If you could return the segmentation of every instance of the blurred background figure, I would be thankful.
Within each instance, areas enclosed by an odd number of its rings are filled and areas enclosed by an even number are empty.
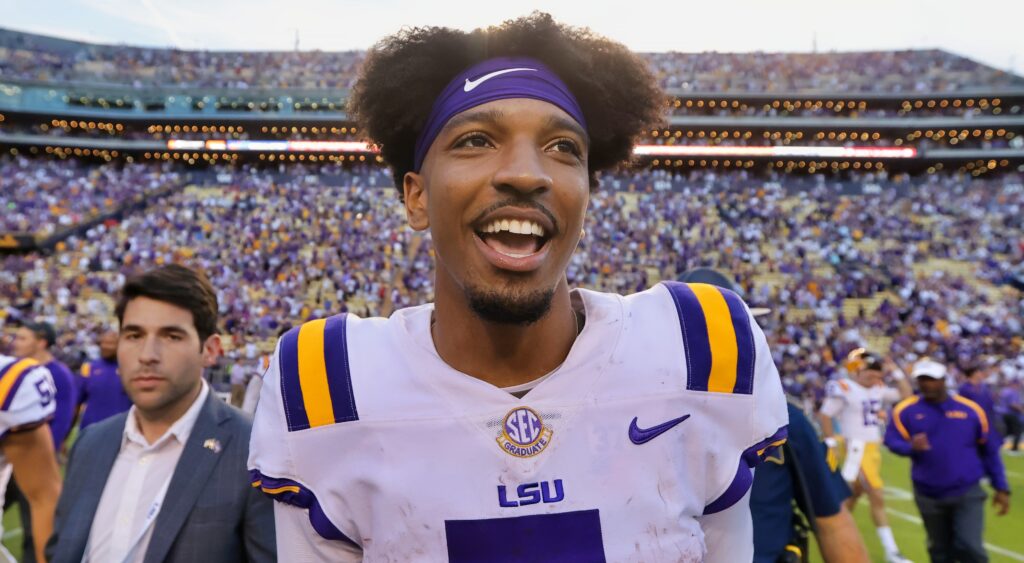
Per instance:
[[[76,412],[78,392],[76,379],[69,368],[54,356],[57,339],[57,333],[53,325],[45,322],[28,322],[16,331],[13,342],[13,350],[16,356],[35,360],[47,368],[52,376],[56,391],[54,398],[55,411],[48,424],[58,461],[60,461],[64,443],[71,430]],[[26,497],[21,490],[16,479],[12,479],[7,487],[5,507],[18,506],[22,528],[23,562],[35,562],[34,543],[30,505]],[[48,538],[40,538],[44,541]]]
[[[861,493],[866,493],[869,499],[871,514],[879,538],[886,552],[887,562],[902,563],[907,561],[899,551],[885,509],[883,494],[881,443],[883,418],[888,407],[913,393],[904,373],[894,364],[863,348],[857,348],[849,354],[846,361],[847,377],[829,383],[826,397],[819,412],[819,419],[826,442],[836,457],[843,460],[841,473],[853,491],[846,504],[852,512]],[[887,387],[883,378],[887,371],[897,383],[898,387]],[[833,422],[833,417],[839,422],[838,432]]]
[[[127,411],[133,404],[125,391],[118,371],[117,356],[118,333],[111,329],[106,329],[98,337],[99,357],[85,361],[80,369],[78,402],[81,406],[80,430],[116,414]]]
[[[769,456],[755,472],[750,497],[750,507],[754,530],[754,563],[764,563],[808,561],[810,557],[809,537],[812,533],[826,562],[867,562],[868,554],[855,523],[843,502],[850,494],[850,490],[835,467],[826,462],[826,448],[800,406],[791,401],[787,405],[789,420],[788,440],[776,455]],[[742,295],[742,291],[727,275],[709,268],[697,268],[683,274],[679,280],[685,283],[703,283],[721,287]],[[751,305],[750,309],[755,318],[764,318],[771,309]]]
[[[905,399],[896,406],[886,429],[885,444],[893,453],[911,458],[911,475],[914,486],[914,497],[927,533],[929,554],[933,563],[954,562],[982,562],[988,560],[983,540],[985,492],[978,482],[987,475],[994,490],[993,503],[1000,517],[1009,512],[1010,492],[1000,454],[1000,439],[991,428],[985,411],[972,400],[948,392],[946,383],[947,367],[931,359],[923,359],[914,365],[913,372],[920,394]]]

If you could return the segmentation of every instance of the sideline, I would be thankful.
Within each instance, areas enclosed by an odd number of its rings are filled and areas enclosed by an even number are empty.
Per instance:
[[[984,541],[984,547],[992,552],[1009,558],[1018,561],[1024,562],[1024,554],[1020,553],[997,546]],[[889,513],[896,517],[923,527],[923,521],[917,516],[893,509],[887,506],[885,510]],[[902,488],[885,486],[885,492],[895,498],[901,500],[912,500],[912,493]]]

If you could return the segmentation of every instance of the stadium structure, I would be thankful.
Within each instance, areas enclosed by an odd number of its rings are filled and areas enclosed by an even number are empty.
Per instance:
[[[648,54],[670,97],[666,127],[653,131],[636,150],[637,166],[676,169],[770,169],[792,174],[836,174],[877,171],[922,174],[945,170],[974,176],[1020,170],[1024,162],[1024,79],[938,50],[832,54]],[[98,45],[0,29],[0,148],[13,155],[112,162],[172,161],[199,171],[204,165],[243,162],[271,163],[380,162],[344,111],[346,96],[363,53],[209,53]],[[6,233],[4,248],[51,247],[60,237],[37,241],[23,233]],[[784,81],[763,78],[781,69],[787,72]]]

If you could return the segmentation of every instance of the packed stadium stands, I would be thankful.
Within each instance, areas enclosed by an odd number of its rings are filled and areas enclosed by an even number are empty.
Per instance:
[[[667,92],[665,122],[646,133],[631,165],[605,175],[591,197],[584,236],[568,268],[569,285],[628,294],[703,266],[733,275],[750,305],[772,309],[760,319],[788,392],[814,409],[850,349],[865,345],[904,366],[926,355],[949,363],[955,376],[980,363],[991,368],[994,386],[1024,377],[1024,78],[941,50],[844,53],[651,53],[643,55]],[[73,367],[97,353],[96,336],[113,322],[114,297],[128,274],[174,261],[204,268],[219,293],[222,332],[231,362],[268,353],[279,334],[299,322],[347,310],[367,317],[432,300],[434,263],[430,235],[410,230],[390,176],[344,108],[365,52],[215,52],[100,45],[0,29],[0,272],[0,328],[22,320],[49,320],[59,328],[58,355]]]
[[[626,294],[702,265],[734,273],[753,303],[773,308],[767,324],[776,359],[792,392],[814,399],[849,348],[866,343],[905,362],[916,356],[933,355],[965,367],[969,358],[992,357],[1007,377],[1024,376],[1020,294],[1003,284],[1023,262],[1024,79],[941,50],[848,53],[644,54],[669,94],[666,123],[640,142],[653,147],[629,168],[605,176],[591,203],[586,235],[569,268],[570,283]],[[220,290],[224,328],[234,346],[253,345],[265,351],[285,326],[343,309],[373,316],[431,299],[432,265],[429,237],[407,229],[387,171],[381,168],[344,112],[344,100],[364,52],[206,52],[96,45],[0,29],[0,165],[1,247],[19,251],[3,258],[0,289],[6,319],[46,317],[65,327],[61,351],[73,364],[92,352],[94,331],[109,320],[112,296],[128,273],[150,265],[182,260],[204,267]],[[837,153],[852,148],[914,149],[913,154]]]

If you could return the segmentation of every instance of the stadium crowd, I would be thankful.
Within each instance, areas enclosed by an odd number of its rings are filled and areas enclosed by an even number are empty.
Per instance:
[[[226,52],[144,48],[78,43],[9,30],[0,30],[0,78],[37,81],[118,84],[139,89],[156,86],[239,89],[267,88],[344,89],[351,87],[365,54],[361,51],[337,52],[307,51],[271,52]],[[840,53],[660,53],[644,55],[664,88],[686,92],[790,92],[816,90],[850,92],[950,92],[983,85],[987,87],[1022,86],[1018,77],[939,49]]]
[[[684,173],[646,169],[606,175],[591,201],[586,234],[569,267],[570,284],[629,294],[697,267],[711,267],[734,274],[752,304],[774,309],[764,321],[788,390],[815,403],[846,352],[864,344],[890,348],[895,361],[905,365],[925,355],[945,361],[961,372],[982,359],[992,370],[993,382],[1024,378],[1020,293],[999,288],[1006,271],[1024,257],[1024,187],[1018,175],[972,180],[947,173],[916,178],[863,175],[840,182],[823,176],[785,179],[745,171]],[[45,319],[62,328],[58,352],[73,366],[95,353],[95,337],[110,320],[110,300],[129,273],[156,265],[180,261],[205,268],[219,293],[223,328],[235,357],[252,363],[283,330],[302,320],[345,310],[375,316],[431,299],[433,289],[430,238],[409,230],[385,170],[374,167],[341,168],[333,165],[315,170],[299,166],[278,169],[278,175],[253,167],[223,169],[117,223],[104,223],[62,243],[53,255],[12,256],[4,259],[0,295],[9,304],[6,319]],[[183,181],[172,169],[150,164],[115,169],[42,161],[37,169],[73,170],[98,182],[96,192],[116,201],[121,184],[109,176]],[[851,184],[878,194],[844,195]],[[64,219],[39,216],[37,226]],[[7,166],[28,166],[24,160],[7,162]]]
[[[130,203],[156,191],[178,185],[181,178],[180,174],[169,167],[149,164],[108,164],[100,166],[91,166],[75,160],[44,160],[30,159],[20,156],[2,156],[0,160],[0,206],[4,211],[0,221],[0,233],[30,233],[43,238]]]

